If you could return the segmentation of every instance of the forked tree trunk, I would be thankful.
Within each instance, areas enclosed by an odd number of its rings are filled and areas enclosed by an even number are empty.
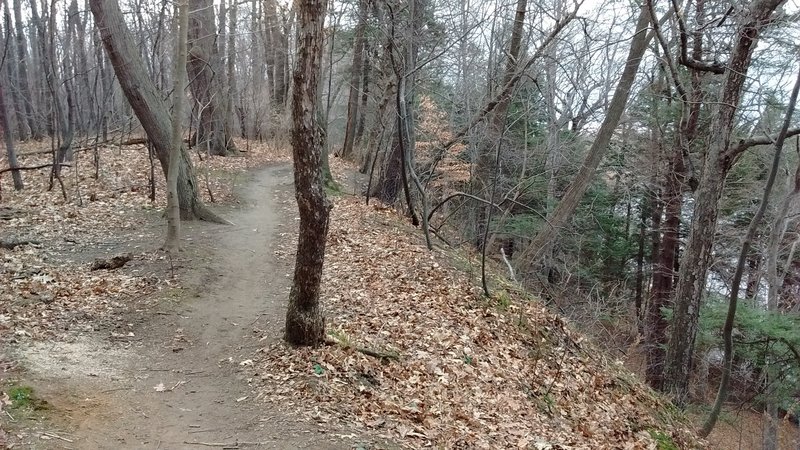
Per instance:
[[[153,146],[163,172],[167,176],[170,151],[172,147],[172,121],[166,104],[152,80],[147,76],[146,69],[116,0],[90,0],[89,3],[104,46],[117,76],[118,82]],[[200,219],[220,223],[229,223],[205,207],[199,197],[197,183],[191,162],[183,145],[180,152],[180,163],[178,169],[178,196],[182,220]]]
[[[319,119],[318,90],[323,49],[323,25],[326,6],[324,0],[298,0],[297,64],[294,73],[294,88],[292,102],[292,130],[291,137],[294,161],[294,181],[300,219],[298,244],[293,283],[290,293],[286,319],[285,340],[293,345],[317,345],[323,341],[325,325],[320,305],[320,288],[324,258],[330,208],[325,192],[322,169],[322,153],[325,147],[322,129]]]

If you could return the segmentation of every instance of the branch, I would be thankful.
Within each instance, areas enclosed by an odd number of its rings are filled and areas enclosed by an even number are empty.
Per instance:
[[[716,74],[725,74],[725,66],[717,61],[710,63],[696,60],[688,55],[688,40],[686,26],[679,6],[677,0],[672,0],[672,5],[679,25],[680,47],[680,56],[679,60],[681,64],[690,68],[700,71],[710,72]]]
[[[46,168],[51,166],[56,165],[63,167],[71,167],[70,164],[62,163],[47,163],[49,164],[44,164],[36,166],[29,166],[9,168],[0,169],[0,174],[12,171],[21,170],[36,170]]]
[[[339,346],[345,348],[349,348],[361,353],[370,356],[383,360],[393,360],[397,361],[400,360],[400,355],[396,352],[392,351],[388,352],[378,351],[363,347],[359,347],[344,343],[332,338],[326,338],[324,343],[328,345],[334,345]]]
[[[763,135],[765,136],[755,137],[740,140],[737,146],[729,148],[727,154],[728,158],[732,160],[737,157],[743,152],[751,147],[759,145],[769,145],[774,143],[778,138],[778,136]],[[800,134],[800,128],[792,128],[786,131],[786,138],[792,137]]]
[[[434,157],[431,166],[430,174],[434,173],[439,161],[443,158],[448,149],[459,142],[473,127],[479,123],[501,103],[504,99],[512,94],[513,90],[532,64],[540,59],[546,50],[562,31],[577,15],[577,9],[572,11],[565,17],[557,22],[541,44],[538,46],[533,54],[517,72],[502,88],[499,93],[480,110],[470,121],[467,125],[463,127],[448,141],[441,143],[439,150]],[[429,183],[431,176],[429,176],[424,185]]]

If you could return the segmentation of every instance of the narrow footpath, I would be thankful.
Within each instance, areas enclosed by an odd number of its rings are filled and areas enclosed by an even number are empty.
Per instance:
[[[115,332],[100,329],[79,337],[72,342],[20,350],[18,355],[35,390],[50,403],[50,420],[56,437],[31,443],[34,448],[127,449],[269,448],[281,449],[348,449],[358,445],[354,434],[340,433],[300,419],[293,405],[277,405],[255,395],[251,385],[259,380],[252,362],[258,350],[281,337],[292,268],[278,263],[274,252],[286,247],[287,233],[294,233],[296,226],[291,165],[283,164],[248,174],[240,190],[241,207],[224,212],[235,226],[190,223],[184,227],[186,248],[178,269],[183,289],[164,290],[157,310],[134,311],[124,320],[130,328]]]

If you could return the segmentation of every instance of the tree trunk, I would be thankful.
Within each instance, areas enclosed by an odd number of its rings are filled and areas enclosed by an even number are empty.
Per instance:
[[[728,309],[723,329],[724,353],[723,367],[718,392],[712,409],[700,433],[701,437],[706,438],[714,428],[728,395],[728,389],[732,371],[733,357],[733,331],[738,303],[738,297],[745,266],[748,259],[750,248],[756,238],[758,228],[765,214],[780,165],[782,149],[789,129],[800,89],[800,72],[798,76],[791,94],[781,131],[774,145],[774,156],[768,177],[759,206],[749,225],[743,241],[732,282]]]
[[[363,77],[363,70],[366,24],[367,20],[368,0],[359,0],[358,15],[358,22],[355,31],[353,56],[353,60],[350,75],[350,80],[347,115],[344,143],[340,155],[343,158],[349,158],[352,151],[356,136],[356,131],[359,114],[359,93],[361,89],[360,83]]]
[[[235,133],[235,113],[233,99],[237,94],[236,75],[235,71],[236,63],[236,45],[238,9],[238,1],[232,1],[228,11],[228,27],[226,37],[227,41],[226,78],[226,88],[224,118],[225,122],[224,125],[231,139]]]
[[[361,96],[360,105],[358,109],[358,115],[355,133],[355,140],[354,145],[358,146],[361,142],[365,127],[366,111],[368,103],[370,90],[369,89],[371,67],[369,53],[370,55],[368,43],[365,43],[365,48],[364,52],[361,87]]]
[[[56,12],[55,8],[56,2],[52,0],[48,26],[46,28],[43,18],[39,16],[36,1],[31,2],[31,19],[37,31],[39,50],[41,54],[40,60],[42,72],[44,74],[46,87],[51,99],[53,116],[50,122],[53,126],[52,135],[58,133],[59,143],[54,163],[58,163],[71,159],[71,148],[73,133],[70,118],[71,89],[66,85],[68,107],[65,111],[60,92],[61,81],[57,69],[55,46],[55,37],[56,29],[55,22]],[[53,164],[53,172],[57,177],[60,170],[61,165]],[[68,51],[65,55],[65,61],[69,61]],[[41,13],[46,14],[46,10]]]
[[[187,68],[192,94],[194,100],[192,109],[198,121],[197,131],[192,140],[195,145],[213,155],[224,156],[236,151],[231,134],[225,125],[224,108],[226,102],[222,76],[223,68],[217,45],[217,28],[215,23],[213,2],[209,0],[190,0],[190,21],[188,33],[188,47]]]
[[[31,131],[31,137],[36,140],[41,140],[44,136],[40,123],[35,116],[32,102],[34,101],[28,80],[27,66],[28,62],[27,50],[28,46],[22,25],[21,4],[21,0],[14,0],[13,4],[15,23],[17,24],[16,33],[16,56],[18,60],[19,78],[19,89],[24,100],[23,105],[28,126]]]
[[[24,103],[27,99],[23,100],[18,89],[19,84],[19,72],[17,59],[14,55],[13,46],[13,24],[11,14],[7,0],[2,0],[5,28],[5,35],[8,39],[2,39],[8,51],[6,65],[2,68],[6,71],[9,89],[13,106],[7,104],[10,124],[16,122],[17,138],[21,141],[25,141],[29,139],[30,135],[30,129],[26,117]],[[12,116],[15,120],[11,120]]]
[[[118,4],[115,0],[88,0],[105,48],[114,69],[121,87],[128,101],[153,145],[164,175],[168,174],[169,157],[172,146],[172,120],[162,96],[146,73],[146,68],[138,52],[131,34],[124,20]],[[182,220],[200,219],[220,223],[228,223],[207,208],[199,198],[196,179],[192,165],[185,148],[181,146],[178,174],[178,196]]]
[[[635,79],[641,61],[652,35],[647,33],[650,20],[650,15],[646,7],[642,6],[638,17],[625,66],[608,108],[608,111],[590,148],[577,174],[559,203],[547,217],[545,221],[546,225],[533,239],[526,254],[533,253],[533,260],[538,259],[543,251],[555,237],[574,212],[594,177],[595,172],[607,150],[612,137],[626,107],[632,85]],[[519,258],[524,258],[530,255],[524,255]]]
[[[759,32],[782,0],[760,0],[753,3],[739,26],[735,43],[728,63],[716,110],[708,148],[706,152],[700,184],[695,197],[695,205],[690,233],[679,272],[670,334],[665,364],[664,389],[673,396],[675,402],[681,406],[687,401],[689,380],[692,367],[693,350],[698,326],[700,304],[706,285],[706,277],[711,258],[711,253],[716,226],[720,198],[722,194],[725,178],[738,154],[731,147],[732,133],[744,83]]]
[[[410,10],[411,17],[400,39],[395,33],[395,27],[400,21],[398,16],[400,12],[392,9],[392,5],[386,3],[390,13],[390,29],[389,40],[386,51],[396,80],[395,103],[397,118],[391,150],[386,161],[386,166],[378,183],[380,188],[378,197],[385,203],[390,204],[396,200],[402,186],[413,225],[418,225],[418,219],[414,210],[408,182],[408,172],[413,161],[413,153],[415,146],[415,122],[412,108],[407,105],[413,104],[414,92],[413,88],[406,89],[407,84],[413,86],[413,80],[408,80],[410,73],[412,78],[417,61],[420,38],[419,34],[422,29],[425,5],[421,0],[412,0]],[[403,57],[398,61],[395,57],[396,50]]]
[[[182,121],[184,112],[185,94],[187,75],[187,58],[188,50],[187,46],[189,22],[189,0],[182,0],[175,6],[176,12],[176,18],[174,32],[177,37],[174,54],[173,87],[172,93],[173,107],[171,146],[169,157],[167,180],[167,235],[164,247],[168,252],[174,252],[180,249],[180,211],[178,199],[178,170],[180,163],[180,154],[183,143],[182,134]]]
[[[675,149],[666,174],[666,182],[662,192],[662,200],[666,217],[661,228],[663,235],[659,245],[659,253],[655,255],[656,261],[653,269],[652,280],[652,295],[646,311],[645,322],[646,337],[645,344],[647,356],[646,379],[649,385],[655,389],[660,389],[663,383],[663,375],[665,353],[664,348],[668,323],[662,310],[670,305],[673,291],[675,275],[674,271],[676,252],[679,240],[680,217],[683,199],[681,178],[684,170],[683,156],[680,147]],[[676,133],[683,132],[676,129]]]
[[[19,166],[16,153],[14,146],[14,140],[13,133],[11,129],[11,122],[9,119],[9,111],[6,104],[4,82],[0,79],[0,124],[4,137],[9,168],[13,169]],[[20,170],[11,170],[15,190],[22,190],[24,186],[21,175]]]
[[[500,169],[495,163],[499,160],[494,153],[502,147],[498,141],[503,138],[507,119],[509,105],[511,104],[512,97],[510,93],[500,98],[494,110],[489,114],[487,130],[483,140],[479,145],[476,165],[474,171],[474,179],[477,193],[493,203],[490,193],[496,191],[490,185],[492,180],[498,179],[496,171]],[[519,69],[519,59],[527,5],[527,0],[517,0],[516,9],[505,69],[501,85],[503,86],[509,83]],[[487,219],[490,207],[482,203],[478,203],[475,227],[477,231],[475,243],[479,249],[483,249],[487,243],[482,240],[488,235],[489,224]]]
[[[287,32],[284,28],[285,24],[283,18],[278,15],[277,9],[276,0],[267,0],[264,2],[267,40],[265,40],[267,57],[267,68],[270,85],[272,89],[270,93],[273,102],[273,106],[279,111],[283,110],[286,104],[288,89],[287,71],[289,46]]]
[[[316,345],[324,341],[324,319],[320,306],[320,289],[330,209],[323,185],[322,154],[325,148],[322,128],[319,122],[318,87],[323,49],[323,25],[326,6],[324,0],[298,0],[297,63],[294,73],[294,86],[292,106],[292,118],[293,126],[291,136],[294,161],[294,180],[300,219],[298,244],[293,284],[290,292],[286,320],[285,340],[294,345]]]

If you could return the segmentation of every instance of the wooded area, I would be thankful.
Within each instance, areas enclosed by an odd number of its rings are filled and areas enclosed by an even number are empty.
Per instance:
[[[698,435],[708,438],[724,410],[752,409],[764,414],[763,449],[780,449],[779,424],[800,419],[800,200],[800,122],[795,111],[800,81],[800,7],[790,1],[644,0],[640,2],[434,0],[299,0],[291,4],[274,0],[186,0],[177,4],[148,0],[3,1],[0,119],[6,149],[0,160],[0,198],[11,189],[26,192],[31,177],[49,177],[49,189],[59,191],[65,203],[77,202],[65,174],[91,163],[98,179],[103,149],[135,142],[163,174],[169,193],[167,249],[173,258],[182,246],[180,220],[233,224],[203,201],[203,182],[192,158],[247,158],[251,143],[292,150],[299,233],[284,339],[293,345],[330,345],[324,314],[323,275],[327,237],[339,194],[354,194],[369,206],[378,202],[407,218],[427,251],[445,248],[466,252],[480,261],[480,284],[485,297],[496,301],[511,286],[541,299],[681,409],[699,408]],[[343,161],[356,167],[357,191],[336,180],[330,168]],[[17,148],[37,141],[49,161],[36,163]]]

